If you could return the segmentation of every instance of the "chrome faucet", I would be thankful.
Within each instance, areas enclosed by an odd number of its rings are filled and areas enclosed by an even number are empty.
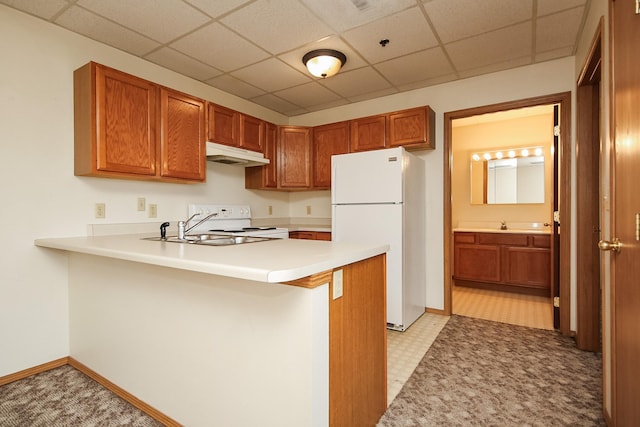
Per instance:
[[[185,240],[187,233],[199,225],[211,218],[219,214],[215,212],[208,215],[193,225],[187,228],[187,224],[194,218],[201,213],[195,213],[185,221],[178,221],[178,239]]]
[[[500,229],[503,230],[507,230],[507,225],[505,220],[502,220],[500,225]]]

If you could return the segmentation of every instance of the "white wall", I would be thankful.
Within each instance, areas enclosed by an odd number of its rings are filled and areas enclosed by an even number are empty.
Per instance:
[[[256,217],[266,217],[267,205],[273,206],[273,217],[305,217],[307,205],[312,205],[312,217],[328,217],[331,210],[328,192],[288,193],[244,190],[243,170],[231,166],[207,165],[208,184],[184,185],[73,177],[73,70],[92,60],[230,107],[278,124],[290,123],[310,126],[429,104],[436,112],[436,150],[418,154],[425,160],[427,172],[427,307],[443,309],[443,127],[443,112],[572,90],[574,85],[574,57],[458,81],[287,119],[283,116],[175,73],[0,5],[0,51],[3,57],[0,72],[0,144],[3,162],[0,171],[0,221],[5,244],[0,253],[0,376],[68,355],[68,319],[66,255],[34,247],[33,240],[38,237],[85,235],[87,223],[142,222],[150,220],[135,210],[137,196],[147,197],[147,203],[157,203],[159,219],[175,220],[184,217],[186,203],[211,201],[250,203]],[[93,219],[93,206],[97,201],[106,203],[107,219]]]
[[[436,150],[417,152],[425,161],[427,174],[427,228],[425,237],[427,244],[427,289],[426,306],[435,309],[444,309],[443,267],[444,259],[443,238],[443,117],[444,113],[480,106],[550,94],[573,91],[574,87],[574,57],[562,59],[452,82],[376,99],[291,118],[291,124],[316,125],[414,107],[429,104],[436,114]]]

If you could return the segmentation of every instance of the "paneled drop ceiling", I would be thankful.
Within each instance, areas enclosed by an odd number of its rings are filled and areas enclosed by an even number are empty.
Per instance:
[[[292,116],[487,73],[574,55],[591,0],[0,0],[4,4],[155,63],[288,116]],[[300,59],[306,52],[320,48],[338,49],[347,55],[347,62],[338,75],[322,80],[309,75]],[[384,39],[390,40],[384,48],[379,42]]]

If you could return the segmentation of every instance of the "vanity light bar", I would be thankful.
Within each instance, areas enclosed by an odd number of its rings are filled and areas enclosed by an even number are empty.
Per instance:
[[[505,156],[504,152],[509,158],[522,157],[527,157],[533,152],[535,156],[541,156],[543,153],[543,147],[526,147],[528,148],[514,149],[510,149],[498,151],[492,151],[486,152],[482,154],[477,153],[473,153],[471,157],[473,161],[487,160],[496,159],[501,159]]]

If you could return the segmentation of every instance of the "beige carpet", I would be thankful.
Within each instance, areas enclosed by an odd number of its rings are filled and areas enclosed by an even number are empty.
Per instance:
[[[454,315],[449,320],[410,378],[379,422],[378,427],[459,426],[606,426],[602,415],[602,383],[601,355],[576,349],[574,341],[556,332],[470,318]]]

